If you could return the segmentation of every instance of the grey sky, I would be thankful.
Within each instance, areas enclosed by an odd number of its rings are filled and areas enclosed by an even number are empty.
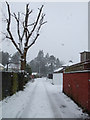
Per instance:
[[[34,45],[30,48],[27,56],[27,60],[29,61],[37,56],[39,50],[43,50],[45,53],[46,55],[47,51],[51,56],[53,54],[54,56],[59,58],[61,60],[65,60],[63,61],[67,62],[71,59],[75,62],[79,62],[79,53],[85,50],[88,50],[88,3],[82,2],[60,2],[56,2],[36,3],[35,2],[30,4],[33,9],[37,12],[37,8],[41,6],[40,5],[44,4],[44,10],[43,10],[46,15],[45,19],[49,22],[48,23],[42,27],[41,34],[40,36]],[[12,47],[10,42],[9,41],[7,42],[3,41],[5,42],[2,42],[2,50],[7,51],[11,54],[15,53],[16,51],[16,49]],[[9,5],[11,5],[12,11],[24,11],[25,5],[26,4],[22,2],[20,3],[13,3]],[[5,5],[3,8],[5,7],[5,9],[6,9]]]

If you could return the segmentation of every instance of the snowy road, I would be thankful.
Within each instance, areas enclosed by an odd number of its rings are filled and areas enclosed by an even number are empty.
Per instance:
[[[45,81],[41,80],[42,79],[37,79],[34,85],[35,87],[35,89],[33,89],[32,96],[31,95],[31,100],[30,100],[28,105],[26,107],[21,117],[24,118],[28,118],[26,117],[31,118],[36,118],[41,117],[42,118],[47,116],[47,118],[53,116],[51,117],[55,117],[53,115],[53,111],[51,109],[50,103],[48,97],[46,89],[46,86]]]
[[[49,80],[46,80],[46,78],[39,78],[34,80],[36,81],[32,83],[30,82],[28,83],[26,89],[23,91],[22,91],[3,101],[3,109],[2,114],[3,112],[3,118],[87,118],[88,116],[87,114],[83,113],[82,114],[82,109],[77,106],[74,102],[60,91],[61,89],[59,85],[52,85]]]

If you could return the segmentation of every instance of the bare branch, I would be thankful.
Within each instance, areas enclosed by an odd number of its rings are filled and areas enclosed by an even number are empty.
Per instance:
[[[46,21],[42,23],[42,25],[48,22]]]
[[[41,18],[39,22],[39,27],[37,29],[37,33],[38,35],[41,28],[41,26],[47,22],[48,21],[43,22],[45,16],[46,15],[42,13]]]
[[[45,15],[46,14],[42,14],[41,17],[40,21],[39,22],[39,17],[41,16],[38,16],[39,25],[39,27],[38,27],[36,32],[37,32],[35,39],[33,41],[28,47],[29,48],[34,44],[39,36],[39,32],[42,25],[46,23],[47,23],[47,21],[43,22]],[[36,23],[35,24],[33,29],[35,30],[35,29],[38,23],[38,22]],[[32,33],[31,34],[34,32],[32,31],[31,30]],[[40,15],[40,14],[42,13],[38,14]],[[40,10],[41,10],[41,9],[40,8]],[[35,26],[35,25],[36,25],[36,26]]]
[[[8,37],[10,39],[11,39],[12,42],[16,48],[19,52],[21,55],[22,53],[20,49],[19,49],[14,39],[10,30],[11,17],[10,7],[9,6],[8,2],[6,2],[8,10],[8,14],[7,25],[7,31],[9,35],[10,36],[5,36]]]
[[[41,7],[38,15],[34,26],[30,34],[29,34],[27,39],[29,39],[34,31],[38,23],[42,10],[44,6],[42,5]]]
[[[29,31],[27,27],[28,27],[28,22],[29,16],[32,12],[32,9],[30,12],[29,8],[29,4],[27,4],[26,7],[25,20],[22,24],[24,29],[22,35],[21,39],[23,39],[23,38],[25,34],[26,40],[27,42],[27,37],[29,33]]]
[[[28,25],[26,26],[31,26],[35,25],[35,21],[34,23]]]
[[[33,11],[32,9],[28,14],[30,15]]]
[[[21,41],[23,39],[25,30],[24,26],[24,22],[23,20],[22,25],[24,29],[21,37]]]
[[[18,11],[18,18],[14,12],[14,18],[16,19],[17,25],[17,31],[20,42],[22,42],[20,34],[20,13]]]
[[[26,6],[26,10],[25,23],[25,28],[24,26],[25,30],[24,28],[25,34],[26,40],[27,38],[27,27],[29,15],[29,7],[28,9],[29,4],[27,4]]]
[[[34,44],[39,36],[39,35],[38,33],[33,41],[27,48],[28,49]]]
[[[12,39],[8,36],[5,37],[11,40]]]

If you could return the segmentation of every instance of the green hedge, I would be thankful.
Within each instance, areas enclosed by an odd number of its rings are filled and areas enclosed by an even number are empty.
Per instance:
[[[14,94],[18,91],[23,90],[25,85],[30,79],[29,75],[24,74],[26,73],[22,73],[8,72],[2,72],[2,82],[1,80],[2,84],[2,98],[0,98],[0,99],[4,99],[5,97],[10,96]]]
[[[13,80],[12,88],[12,92],[13,94],[17,92],[18,90],[18,75],[19,74],[13,73],[13,78],[12,82]]]

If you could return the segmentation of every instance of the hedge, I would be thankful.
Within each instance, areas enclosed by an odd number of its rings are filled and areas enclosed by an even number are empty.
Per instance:
[[[25,85],[30,79],[29,75],[26,75],[26,74],[22,72],[22,73],[8,72],[3,72],[1,73],[0,71],[0,76],[2,73],[2,81],[0,78],[0,83],[2,83],[2,99],[0,94],[0,100],[6,98],[4,97],[10,96],[14,94],[18,91],[23,90]]]

